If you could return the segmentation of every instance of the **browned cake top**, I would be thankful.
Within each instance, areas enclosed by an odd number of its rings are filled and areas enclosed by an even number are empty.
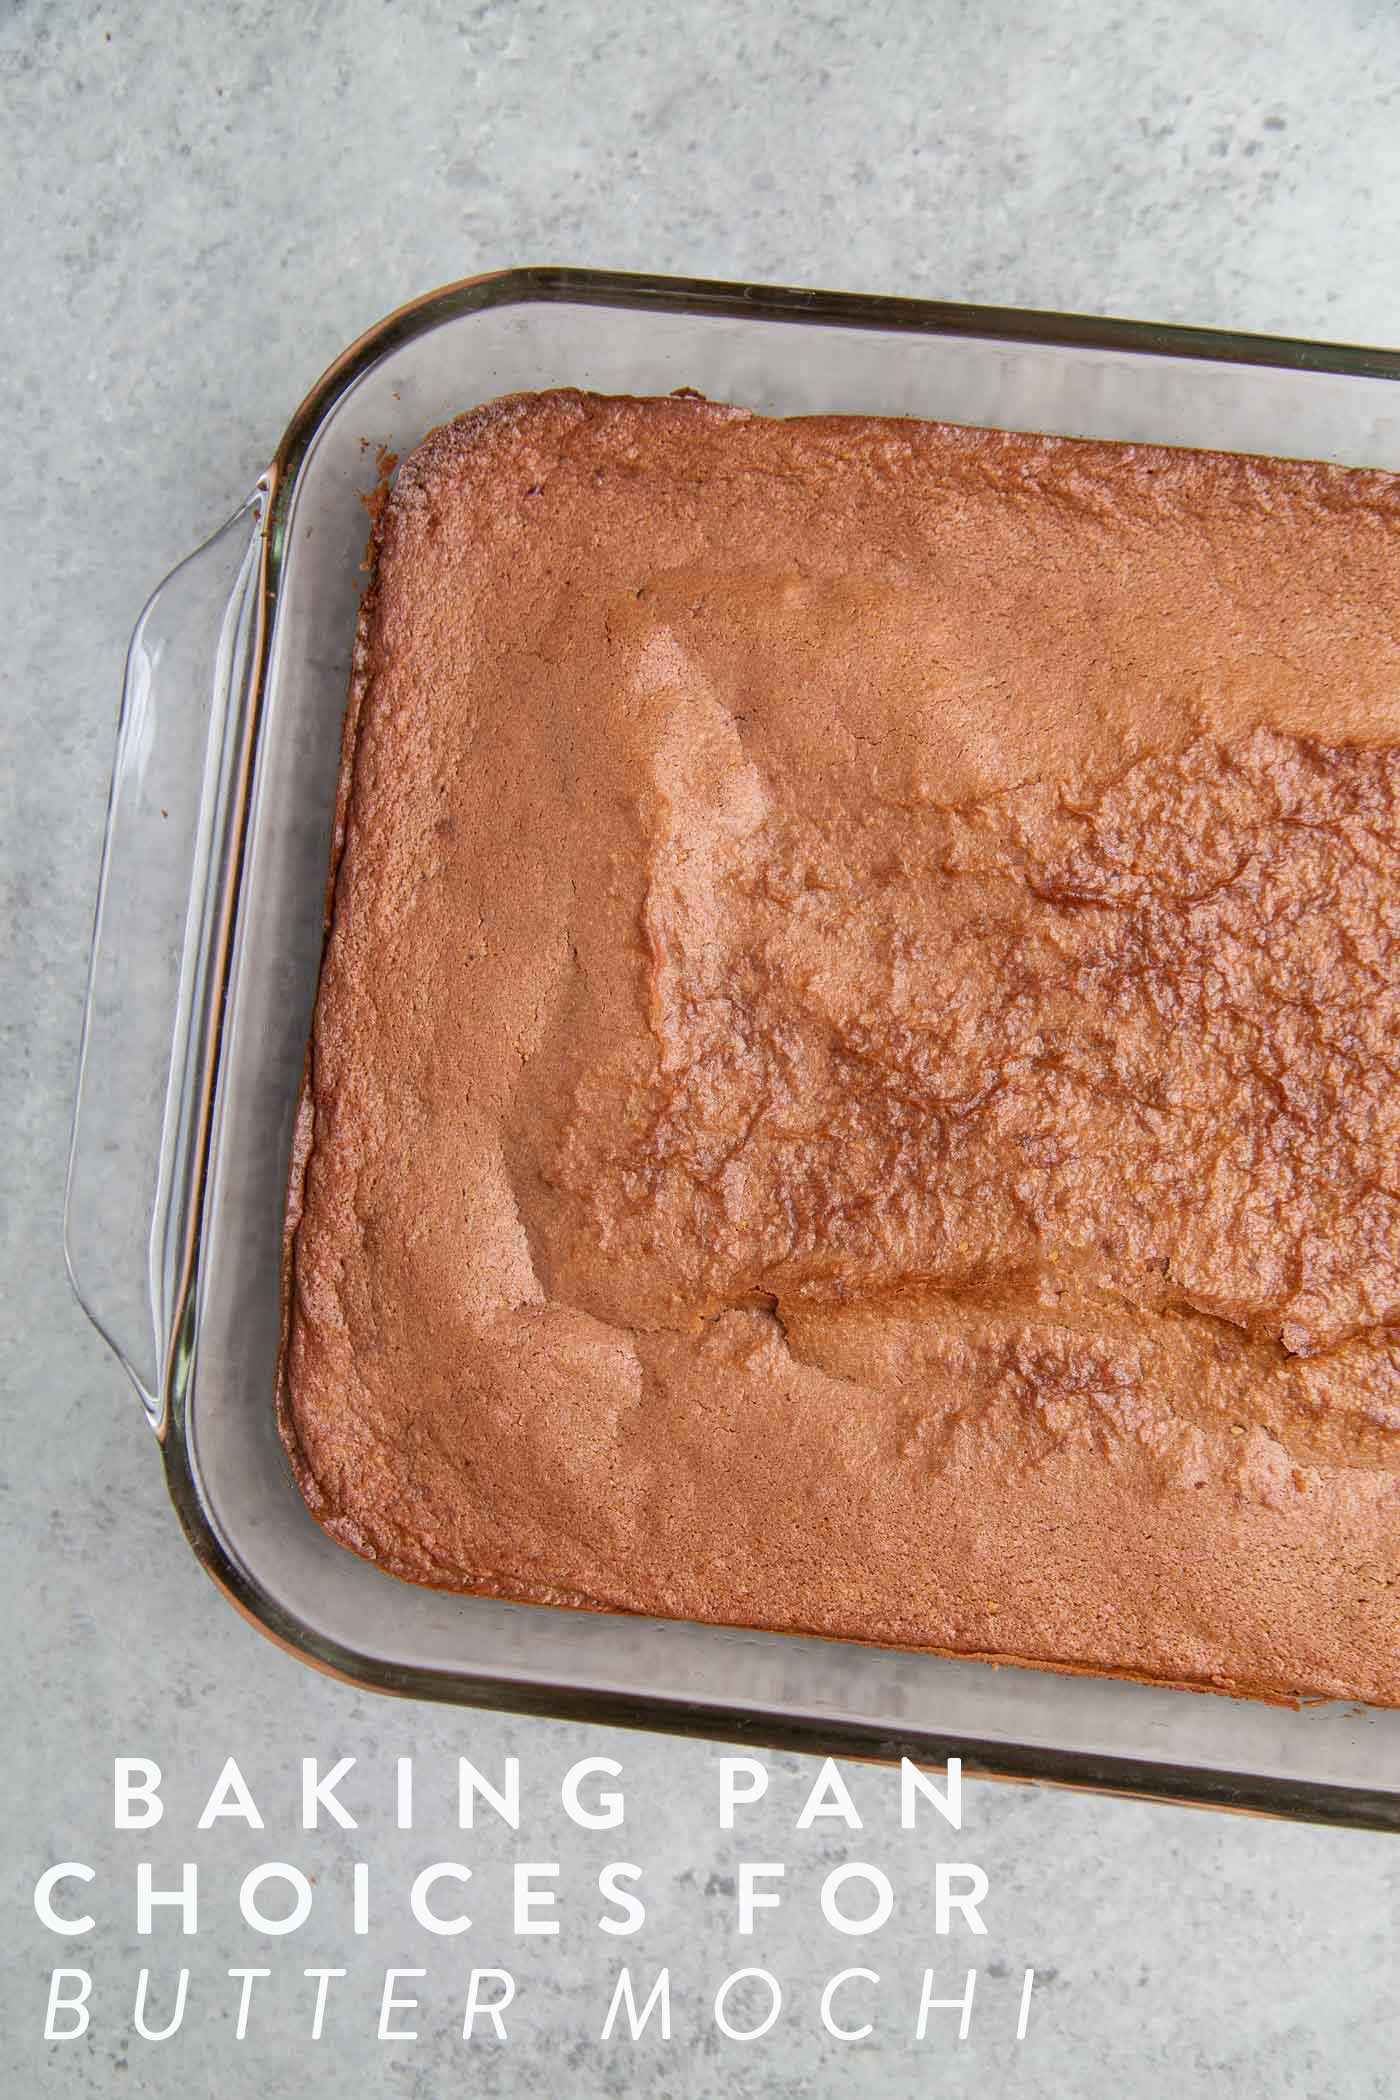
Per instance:
[[[499,402],[436,433],[407,461],[383,515],[347,733],[339,867],[294,1171],[284,1426],[310,1505],[339,1537],[399,1573],[434,1583],[1263,1691],[1400,1699],[1400,490],[1384,474],[858,418],[774,422],[696,400],[616,401],[559,392]]]

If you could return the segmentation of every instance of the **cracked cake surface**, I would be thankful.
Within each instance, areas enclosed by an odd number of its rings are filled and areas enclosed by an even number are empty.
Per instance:
[[[694,398],[610,399],[565,391],[498,400],[433,433],[407,460],[379,517],[347,718],[326,943],[292,1164],[278,1407],[302,1493],[329,1531],[398,1576],[462,1590],[856,1639],[1285,1698],[1332,1695],[1400,1705],[1400,479],[1373,471],[857,417],[772,420]]]

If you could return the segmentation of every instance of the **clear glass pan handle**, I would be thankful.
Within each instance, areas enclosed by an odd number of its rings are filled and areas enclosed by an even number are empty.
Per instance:
[[[223,977],[218,965],[230,854],[237,854],[241,771],[246,759],[247,698],[255,672],[261,614],[260,567],[267,489],[261,482],[231,519],[157,587],[137,622],[127,657],[94,926],[64,1209],[64,1255],[78,1299],[129,1375],[158,1431],[193,1220],[207,1085]]]

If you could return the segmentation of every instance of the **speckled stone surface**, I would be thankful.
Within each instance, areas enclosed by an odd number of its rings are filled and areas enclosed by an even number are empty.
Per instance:
[[[3,1090],[4,1583],[10,1800],[0,2081],[7,2093],[423,2094],[985,2094],[1348,2096],[1396,2092],[1398,1850],[1391,1840],[1007,1788],[971,1787],[963,1836],[902,1835],[889,1779],[851,1771],[866,1830],[792,1828],[816,1765],[775,1757],[769,1800],[732,1834],[715,1825],[715,1747],[376,1701],[314,1676],[247,1629],[192,1566],[134,1402],[68,1295],[58,1246],[62,1161],[121,655],[142,596],[244,490],[304,389],[346,340],[402,299],[445,279],[512,260],[577,261],[1078,308],[1373,341],[1400,341],[1393,202],[1400,189],[1400,16],[1386,0],[1258,0],[1174,10],[1071,5],[696,6],[680,17],[633,5],[318,5],[84,9],[19,2],[0,21],[0,259],[6,285],[0,387],[12,466],[0,492],[10,657],[0,708],[0,1086]],[[238,1919],[237,1878],[262,1859],[292,1859],[316,1877],[312,1920],[291,1940],[258,1938]],[[519,1836],[496,1821],[462,1835],[448,1809],[454,1757],[522,1758],[526,1807]],[[866,1941],[835,1934],[816,1906],[821,1876],[841,1858],[876,1862],[896,1886],[894,1918]],[[194,1857],[205,1880],[198,1938],[135,1938],[133,1865],[148,1856],[165,1874]],[[611,1980],[621,1962],[675,1976],[674,2040],[598,2040]],[[628,1819],[620,1831],[578,1831],[559,1809],[558,1782],[573,1759],[598,1751],[623,1763]],[[782,1980],[785,2012],[764,2040],[724,2042],[707,2007],[724,1975],[751,1964]],[[114,1754],[151,1755],[168,1771],[171,1814],[149,1838],[112,1832],[108,1780]],[[438,1858],[472,1865],[470,1934],[431,1940],[407,1916],[412,1875]],[[985,1938],[928,1931],[932,1859],[975,1859],[989,1875]],[[37,1926],[30,1891],[50,1860],[93,1863],[91,1940],[60,1941]],[[358,1833],[296,1828],[300,1756],[360,1759],[345,1800],[365,1813]],[[560,1936],[515,1940],[507,1884],[515,1860],[559,1861]],[[628,1941],[597,1932],[596,1870],[614,1858],[643,1864],[649,1922]],[[464,1975],[473,1963],[514,1971],[508,2042],[460,2040]],[[60,1962],[93,1970],[93,2023],[80,2043],[41,2040],[48,1970]],[[268,1828],[191,1827],[227,1754],[239,1755]],[[193,1972],[183,2028],[161,2045],[131,2035],[131,1990],[145,1961],[160,2018],[182,1959]],[[732,1884],[741,1858],[787,1861],[786,1900],[740,1939]],[[815,2008],[824,1979],[850,1965],[879,1972],[842,2004],[876,2027],[859,2043],[824,2037]],[[386,1965],[426,1968],[418,1983],[417,2043],[375,2039]],[[981,1971],[968,2040],[947,2011],[913,2040],[923,1966],[946,1997]],[[305,1967],[351,1969],[313,2046]],[[418,1759],[419,1827],[393,1829],[393,1758]],[[230,1966],[270,1966],[240,2043]],[[351,1863],[371,1865],[371,1932],[350,1931]],[[1039,1975],[1027,2040],[1012,2040],[1024,1967]]]

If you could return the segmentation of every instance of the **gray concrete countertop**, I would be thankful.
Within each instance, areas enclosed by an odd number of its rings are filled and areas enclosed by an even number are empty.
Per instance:
[[[88,6],[13,0],[0,21],[0,265],[6,290],[0,389],[12,465],[0,493],[10,665],[0,706],[0,1076],[4,1113],[5,1629],[10,1803],[1,2056],[5,2092],[510,2094],[918,2094],[1348,2096],[1396,2092],[1399,1851],[1392,1840],[1012,1788],[971,1786],[962,1837],[902,1834],[889,1779],[850,1767],[866,1830],[792,1827],[815,1764],[776,1756],[768,1801],[735,1833],[716,1828],[713,1746],[379,1701],[313,1675],[248,1629],[194,1569],[134,1402],[67,1292],[58,1234],[66,1131],[121,656],[145,592],[240,496],[308,384],[351,337],[400,301],[441,281],[512,261],[567,261],[1079,309],[1374,342],[1400,342],[1400,11],[1388,0],[1192,0],[1180,7],[959,1],[702,0],[679,14],[622,0],[188,5]],[[262,1859],[292,1860],[316,1876],[313,1918],[296,1939],[258,1938],[238,1918],[238,1876]],[[834,1934],[816,1906],[821,1876],[842,1857],[880,1863],[898,1895],[893,1921],[871,1941]],[[599,2040],[606,1987],[622,1962],[675,1977],[674,2039]],[[527,1805],[519,1836],[494,1817],[463,1835],[447,1808],[458,1753],[492,1773],[519,1755]],[[925,1895],[934,1857],[976,1859],[989,1876],[986,1938],[931,1936]],[[301,1756],[356,1756],[361,1830],[301,1832],[295,1813]],[[135,1934],[133,1873],[148,1856],[167,1882],[190,1857],[203,1876],[198,1937]],[[746,1965],[782,1979],[785,2014],[762,2041],[725,2042],[708,2009],[719,1980]],[[425,1939],[405,1908],[412,1875],[438,1858],[473,1866],[470,1934]],[[579,1831],[558,1805],[564,1769],[596,1752],[625,1766],[624,1830]],[[73,1857],[93,1865],[91,1937],[59,1940],[36,1922],[31,1890],[45,1865]],[[112,1831],[113,1756],[151,1756],[165,1771],[169,1813],[147,1838]],[[508,1876],[519,1859],[560,1863],[560,1936],[514,1937]],[[598,1934],[597,1868],[620,1857],[645,1865],[649,1922],[629,1941]],[[470,1965],[508,1967],[518,1986],[507,2041],[460,2039]],[[92,2025],[77,2043],[43,2041],[49,1970],[90,1968]],[[193,1821],[231,1752],[266,1814],[266,1831]],[[787,1862],[784,1904],[737,1937],[734,1880],[741,1858]],[[380,1985],[387,1965],[428,1970],[399,1989],[421,1998],[416,2043],[376,2040]],[[131,2033],[136,1972],[152,1968],[152,2018],[166,2015],[181,1962],[192,1971],[184,2025],[164,2044]],[[951,1997],[975,1964],[982,1996],[965,2043],[946,2010],[913,2039],[922,1969]],[[877,2022],[859,2043],[826,2036],[815,2008],[825,1978],[869,1966],[839,2014]],[[412,1753],[423,1806],[414,1832],[393,1828],[393,1759]],[[305,1967],[351,1969],[313,2044]],[[349,1926],[353,1861],[377,1891],[368,1935]],[[271,1968],[237,2041],[238,1965]],[[1028,1965],[1038,1973],[1027,2039],[1014,2042],[1016,1985]]]

